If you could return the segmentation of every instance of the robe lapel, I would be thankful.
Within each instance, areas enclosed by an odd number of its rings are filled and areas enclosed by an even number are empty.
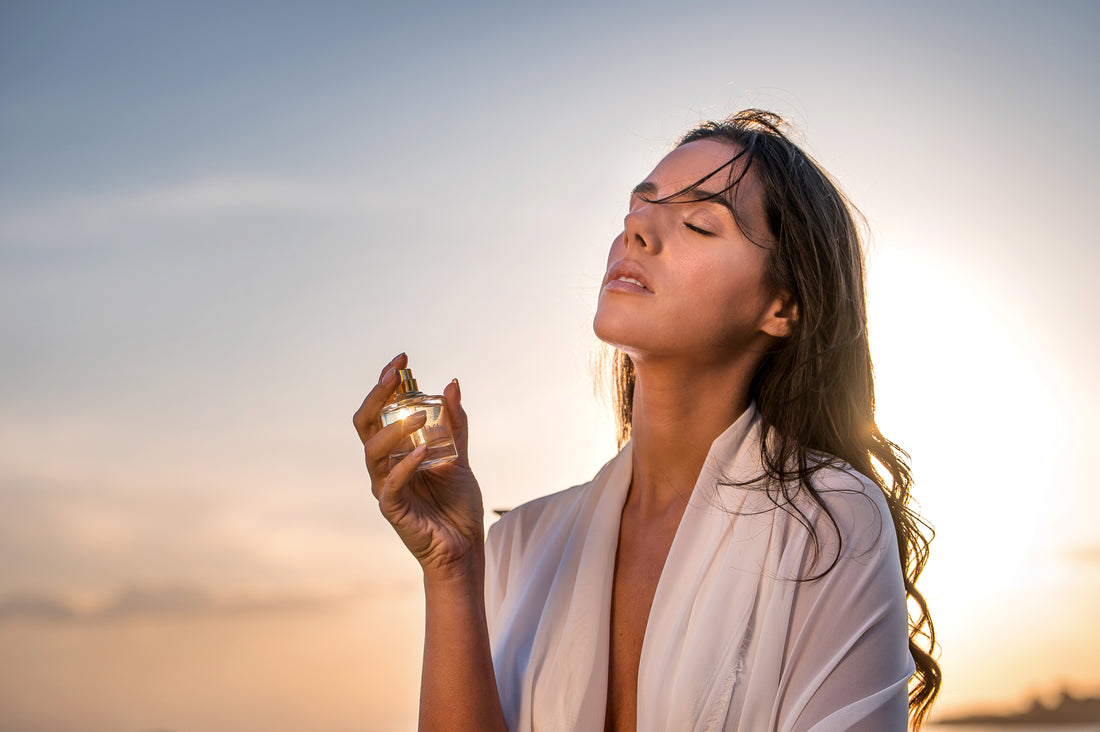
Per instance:
[[[770,521],[760,519],[744,504],[751,492],[718,484],[755,477],[759,471],[758,416],[752,406],[740,418],[715,440],[673,541],[654,597],[641,653],[638,695],[638,732],[676,729],[685,731],[724,730],[733,690],[745,668],[752,639],[757,594],[767,546]]]
[[[627,442],[603,484],[593,486],[574,524],[554,578],[553,587],[533,641],[527,683],[531,693],[531,710],[521,716],[532,721],[531,730],[597,730],[603,728],[606,708],[611,596],[621,514],[632,476],[632,445]]]

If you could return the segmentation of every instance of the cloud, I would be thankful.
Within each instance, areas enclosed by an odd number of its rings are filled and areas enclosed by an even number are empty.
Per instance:
[[[365,600],[389,602],[396,598],[415,594],[416,587],[392,582],[350,584],[342,588],[320,589],[301,588],[279,592],[226,591],[192,585],[129,585],[121,587],[94,602],[81,601],[61,593],[11,594],[0,598],[0,624],[19,620],[49,623],[115,621],[129,620],[137,618],[180,617],[198,618],[231,614],[284,612],[327,608]]]
[[[66,603],[57,598],[41,595],[25,595],[6,598],[0,601],[0,623],[10,619],[23,618],[31,618],[50,621],[68,620],[77,616],[76,611]]]
[[[8,246],[27,246],[41,241],[78,235],[80,240],[87,241],[90,233],[114,231],[120,227],[139,223],[190,220],[230,214],[268,214],[310,216],[349,216],[362,215],[376,208],[377,192],[356,181],[318,181],[223,175],[216,175],[145,189],[69,196],[0,210],[0,239]]]
[[[116,587],[138,588],[97,603],[101,608],[114,607],[116,612],[206,606],[213,600],[190,588],[246,588],[269,598],[304,587],[341,590],[353,586],[379,586],[413,577],[415,565],[378,515],[354,492],[264,481],[258,486],[244,486],[232,476],[209,469],[205,483],[192,476],[165,476],[139,465],[130,466],[132,473],[93,477],[96,467],[79,465],[55,475],[36,475],[0,469],[0,555],[7,559],[0,567],[0,598],[7,614],[66,617],[74,606],[66,597],[104,597]],[[217,591],[213,599],[223,603],[226,593]]]

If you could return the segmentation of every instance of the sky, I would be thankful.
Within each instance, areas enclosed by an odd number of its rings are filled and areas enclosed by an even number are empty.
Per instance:
[[[622,224],[629,191],[692,124],[757,105],[787,116],[798,140],[839,182],[867,220],[869,315],[880,427],[912,455],[917,503],[938,533],[922,585],[934,613],[946,679],[940,710],[1009,709],[1035,694],[1100,692],[1100,638],[1091,623],[1100,608],[1100,491],[1090,457],[1100,433],[1099,243],[1091,212],[1100,189],[1100,9],[1088,2],[720,3],[503,4],[0,2],[0,566],[0,728],[35,730],[405,730],[415,726],[423,604],[417,567],[377,512],[350,417],[388,359],[405,350],[422,389],[437,392],[458,376],[471,425],[471,460],[490,508],[504,508],[588,480],[615,451],[611,411],[593,390],[598,345],[590,326],[608,247]]]

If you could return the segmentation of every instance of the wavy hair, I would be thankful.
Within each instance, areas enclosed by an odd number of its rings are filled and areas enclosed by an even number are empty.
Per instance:
[[[943,674],[933,654],[936,648],[934,628],[927,603],[915,584],[928,561],[932,527],[910,507],[911,476],[908,453],[882,435],[875,422],[873,372],[867,333],[863,252],[852,205],[824,170],[783,132],[781,116],[750,108],[721,121],[702,123],[680,138],[677,147],[700,139],[724,141],[739,150],[733,160],[687,188],[655,201],[702,200],[726,195],[743,232],[751,239],[759,233],[750,232],[736,213],[736,188],[751,171],[763,189],[764,209],[770,237],[766,274],[772,286],[792,293],[799,312],[789,335],[762,359],[749,388],[762,419],[762,477],[775,504],[790,507],[800,490],[818,504],[836,528],[836,523],[810,481],[815,471],[842,461],[875,482],[883,492],[895,526],[909,610],[909,648],[917,665],[909,690],[909,715],[913,728],[919,730],[939,691]],[[635,371],[627,354],[616,350],[610,367],[620,447],[630,438]],[[726,185],[715,194],[694,193],[704,181],[726,174]],[[798,518],[814,532],[804,514]],[[822,454],[837,458],[822,462]]]

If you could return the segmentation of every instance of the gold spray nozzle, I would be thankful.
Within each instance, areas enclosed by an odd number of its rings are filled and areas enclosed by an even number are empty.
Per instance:
[[[398,395],[418,391],[417,383],[410,369],[401,369],[398,373],[400,381],[396,391]]]

